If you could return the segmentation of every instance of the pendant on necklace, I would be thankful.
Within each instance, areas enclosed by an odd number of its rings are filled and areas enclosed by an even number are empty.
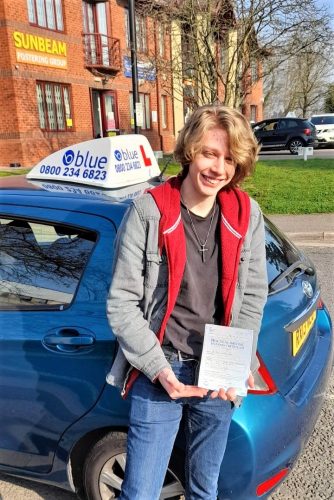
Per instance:
[[[205,257],[205,252],[209,249],[205,247],[205,244],[200,246],[202,247],[199,250],[199,251],[202,255],[202,262],[204,263],[206,262]]]

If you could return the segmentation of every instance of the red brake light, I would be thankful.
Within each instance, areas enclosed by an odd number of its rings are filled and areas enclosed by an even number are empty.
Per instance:
[[[289,471],[289,469],[288,468],[284,468],[276,474],[269,479],[260,484],[257,488],[256,491],[257,496],[261,496],[266,493],[270,490],[280,481],[286,476]]]
[[[317,305],[317,309],[324,309],[324,304],[322,300],[323,299],[319,299]]]
[[[305,129],[303,130],[305,131],[303,131],[305,135],[310,136],[312,132],[311,129],[307,128]]]
[[[248,393],[253,394],[260,395],[269,395],[273,394],[277,392],[277,388],[268,370],[259,354],[257,352],[257,357],[259,361],[260,365],[257,372],[254,376],[255,388],[248,390]]]

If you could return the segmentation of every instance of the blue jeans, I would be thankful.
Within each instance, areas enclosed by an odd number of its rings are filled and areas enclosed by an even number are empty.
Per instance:
[[[220,399],[200,398],[184,398],[172,400],[160,384],[153,384],[144,375],[140,375],[130,392],[131,401],[130,424],[127,446],[127,459],[125,473],[120,500],[158,500],[182,416],[185,416],[186,450],[185,477],[186,481],[185,500],[215,500],[217,496],[217,486],[220,469],[225,450],[229,428],[233,412],[231,403]],[[192,385],[196,382],[197,360],[180,360],[176,353],[167,356],[175,374],[181,382]]]

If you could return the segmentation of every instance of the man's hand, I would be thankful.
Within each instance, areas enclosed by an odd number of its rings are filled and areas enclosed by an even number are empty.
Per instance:
[[[255,384],[254,377],[252,373],[250,373],[248,379],[248,387],[249,389],[253,389],[255,388]]]
[[[196,386],[186,385],[180,382],[177,378],[172,370],[168,368],[164,368],[158,375],[158,379],[161,384],[169,395],[171,399],[176,399],[184,397],[197,397],[201,398],[208,394],[208,390]]]
[[[218,391],[213,391],[210,396],[213,399],[219,397],[220,399],[227,400],[234,402],[236,398],[237,397],[235,388],[229,388],[226,392],[223,388]],[[253,373],[250,373],[247,381],[249,389],[253,389],[255,387],[254,378],[252,374]]]

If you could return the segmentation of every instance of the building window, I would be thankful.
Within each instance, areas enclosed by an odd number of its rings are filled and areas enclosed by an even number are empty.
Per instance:
[[[150,102],[150,98],[149,94],[139,93],[139,101],[142,105],[143,113],[143,124],[141,127],[142,130],[146,130],[151,128],[151,119]],[[134,128],[134,123],[133,102],[133,95],[134,94],[130,93],[130,102],[131,124],[131,128]]]
[[[162,129],[167,129],[168,127],[167,108],[167,97],[166,95],[162,95],[161,98],[161,123]]]
[[[166,46],[165,41],[165,34],[166,30],[165,29],[165,25],[162,23],[158,23],[157,30],[157,39],[158,51],[158,55],[161,57],[165,57]]]
[[[67,131],[73,129],[70,93],[70,87],[66,85],[47,82],[37,82],[36,87],[40,127],[41,129],[51,131]]]
[[[258,75],[258,64],[256,60],[252,60],[251,63],[251,68],[250,66],[251,72],[251,82],[253,83],[257,82],[259,78]]]
[[[62,0],[27,0],[29,22],[36,25],[53,30],[60,31],[64,31]]]
[[[136,28],[137,46],[137,50],[140,52],[146,53],[147,51],[147,37],[146,24],[146,20],[143,16],[137,15],[136,18]]]
[[[105,3],[94,4],[83,1],[82,5],[83,13],[83,26],[85,37],[85,49],[86,57],[90,62],[91,64],[96,65],[111,66],[112,62],[108,32],[108,20],[106,7]]]
[[[136,38],[137,50],[138,52],[147,53],[147,37],[146,22],[146,18],[139,14],[136,14],[136,20],[135,18],[136,26]],[[127,48],[130,48],[130,30],[129,13],[128,9],[125,9],[126,36],[126,40]]]
[[[250,120],[251,122],[255,122],[256,124],[257,118],[257,106],[255,105],[251,105],[250,108]]]

